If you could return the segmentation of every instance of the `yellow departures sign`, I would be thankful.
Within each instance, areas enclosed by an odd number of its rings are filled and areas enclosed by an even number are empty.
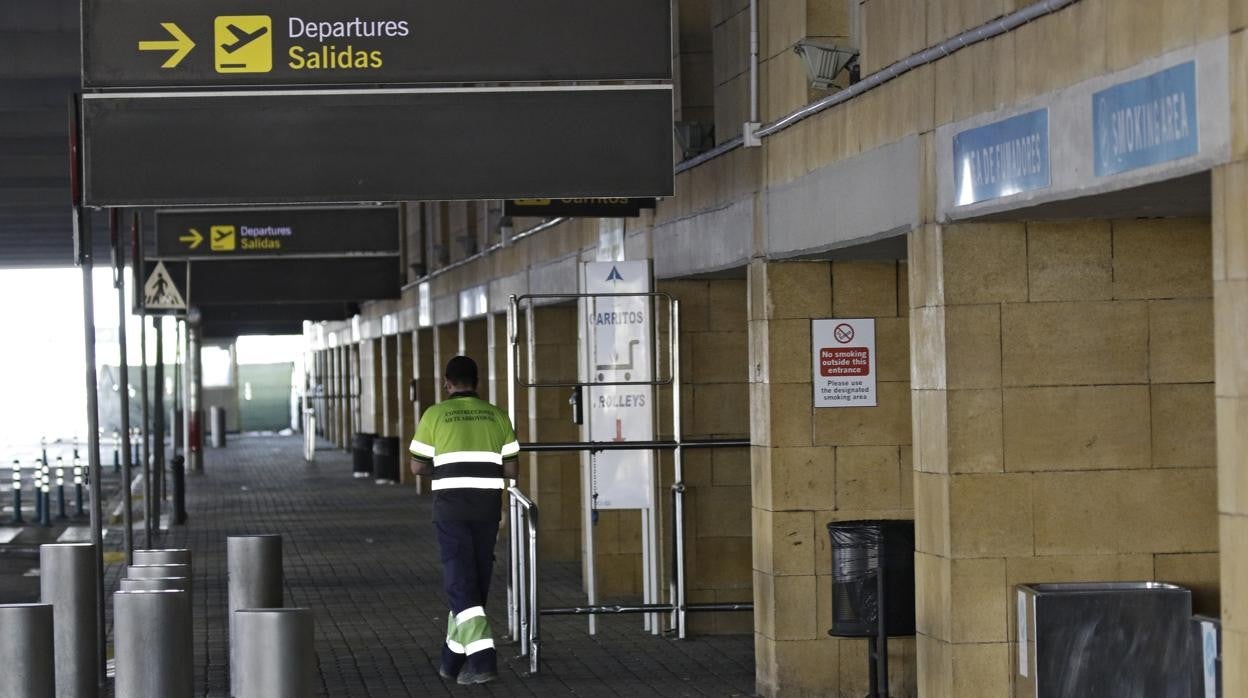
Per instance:
[[[190,228],[187,235],[183,235],[178,238],[180,242],[186,243],[188,248],[192,250],[197,249],[203,241],[203,235],[195,228]]]
[[[266,73],[272,70],[272,48],[273,26],[271,17],[266,15],[244,15],[240,16],[219,16],[214,19],[215,67],[216,73]]]
[[[181,29],[178,25],[172,22],[162,22],[161,26],[171,36],[173,40],[154,40],[138,42],[138,51],[174,51],[162,65],[162,69],[171,69],[177,67],[196,45]]]

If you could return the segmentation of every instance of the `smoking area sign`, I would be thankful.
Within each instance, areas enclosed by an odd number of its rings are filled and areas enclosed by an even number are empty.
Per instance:
[[[811,332],[812,340],[814,407],[873,407],[877,405],[877,390],[875,324],[874,319],[838,319],[813,319]]]

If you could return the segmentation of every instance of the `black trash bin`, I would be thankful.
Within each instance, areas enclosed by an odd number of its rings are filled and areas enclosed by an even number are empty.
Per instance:
[[[378,482],[389,483],[396,483],[400,480],[399,460],[399,450],[400,438],[380,436],[373,441],[372,462],[374,479]]]
[[[910,636],[915,634],[914,537],[914,522],[906,520],[864,520],[828,523],[831,542],[832,580],[832,628],[828,631],[830,635],[844,637],[863,637],[869,639],[870,697],[888,696],[887,637],[892,636]]]
[[[353,476],[357,478],[371,477],[373,468],[373,445],[376,435],[372,433],[356,432],[353,437],[352,450]]]

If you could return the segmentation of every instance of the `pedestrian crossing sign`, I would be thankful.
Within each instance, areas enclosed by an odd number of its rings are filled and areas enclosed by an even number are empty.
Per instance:
[[[163,262],[158,262],[144,285],[144,304],[146,309],[177,310],[185,310],[187,306],[183,297],[177,288]]]

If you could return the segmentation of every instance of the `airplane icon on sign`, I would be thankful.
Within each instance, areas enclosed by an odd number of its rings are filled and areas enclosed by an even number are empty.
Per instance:
[[[234,24],[228,24],[227,29],[235,36],[235,42],[228,44],[222,44],[220,47],[228,53],[233,53],[261,37],[269,31],[269,27],[263,25],[259,27],[253,32],[248,32]]]

